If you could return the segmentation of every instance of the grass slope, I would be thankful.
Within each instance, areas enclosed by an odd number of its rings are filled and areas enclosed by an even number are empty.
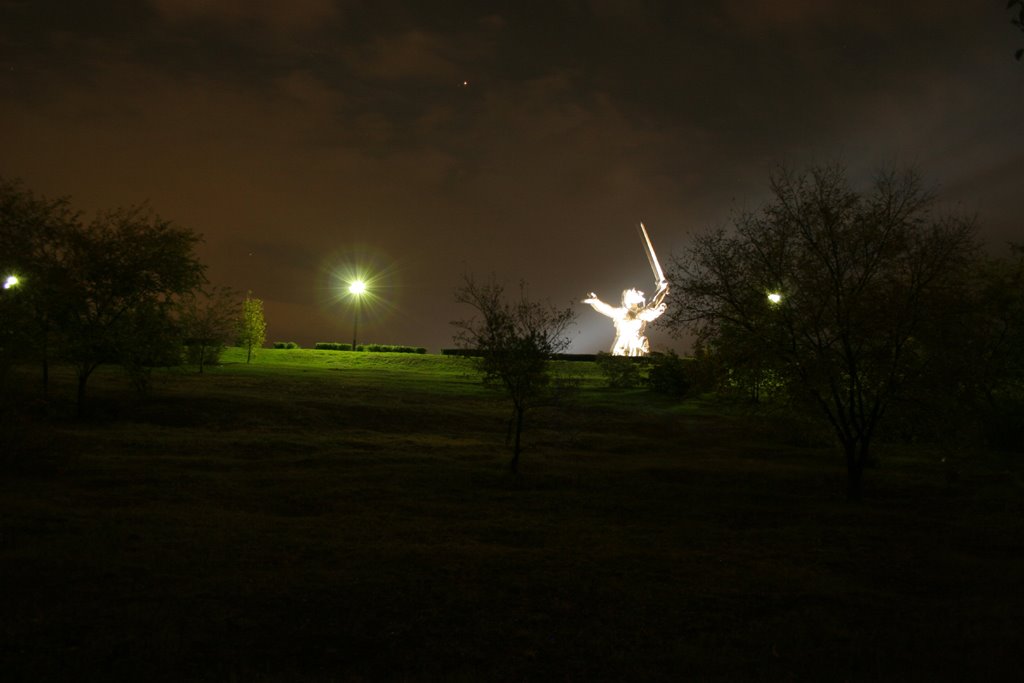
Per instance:
[[[6,680],[315,681],[1005,680],[1021,669],[1024,566],[1024,522],[1020,463],[1001,454],[960,455],[951,470],[947,453],[892,448],[885,455],[885,470],[870,472],[867,500],[857,506],[844,502],[840,459],[827,448],[793,446],[778,430],[641,392],[602,390],[589,366],[573,403],[538,412],[528,426],[522,476],[507,475],[503,437],[509,409],[480,386],[463,358],[265,349],[251,366],[233,349],[217,369],[160,373],[147,400],[135,400],[117,371],[101,370],[90,387],[92,417],[75,421],[59,399],[44,406],[27,397],[7,413],[0,497],[0,583],[3,593],[0,669]],[[72,376],[57,371],[52,396],[72,395]]]

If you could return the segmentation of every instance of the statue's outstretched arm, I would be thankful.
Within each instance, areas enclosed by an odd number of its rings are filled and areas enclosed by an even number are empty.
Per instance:
[[[590,305],[598,312],[606,316],[613,318],[619,317],[619,309],[611,306],[597,298],[596,294],[592,292],[582,302]]]

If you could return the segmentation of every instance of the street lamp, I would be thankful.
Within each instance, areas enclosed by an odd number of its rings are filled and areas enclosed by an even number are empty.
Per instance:
[[[16,287],[20,282],[19,278],[15,275],[9,275],[4,279],[3,289],[7,290]]]
[[[359,278],[350,283],[348,290],[354,298],[355,304],[352,349],[354,353],[357,349],[357,335],[361,296],[366,290],[366,283]]]
[[[780,303],[782,299],[782,294],[778,292],[772,292],[767,295],[767,297],[770,303],[776,305]]]

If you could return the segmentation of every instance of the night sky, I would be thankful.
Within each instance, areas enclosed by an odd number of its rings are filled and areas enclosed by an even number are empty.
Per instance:
[[[148,202],[158,213],[205,236],[200,253],[213,283],[252,291],[265,302],[269,341],[349,341],[353,311],[339,298],[345,273],[358,266],[372,271],[375,299],[364,308],[359,341],[427,346],[433,352],[452,345],[450,321],[468,315],[452,295],[464,272],[530,286],[530,295],[565,306],[592,291],[611,303],[630,285],[652,292],[653,281],[635,226],[644,221],[663,260],[686,247],[689,237],[767,199],[767,174],[776,166],[839,160],[857,181],[883,165],[915,165],[951,208],[978,216],[983,238],[994,244],[1024,237],[1020,215],[1024,182],[1024,64],[1012,58],[1024,35],[1011,25],[1005,0],[832,0],[445,2],[317,0],[0,0],[0,172],[47,196],[69,195],[83,211]],[[580,304],[573,351],[587,353],[609,347],[611,323]],[[653,330],[654,348],[675,344],[669,336]]]

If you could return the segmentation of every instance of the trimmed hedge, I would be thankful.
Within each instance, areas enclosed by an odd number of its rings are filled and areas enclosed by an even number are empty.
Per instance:
[[[273,348],[278,349],[297,349],[301,348],[300,345],[294,342],[279,342],[273,342]]]
[[[373,352],[408,353],[426,354],[427,350],[425,347],[417,347],[402,345],[376,344],[369,344],[365,345],[358,345],[356,351]],[[328,350],[351,351],[353,346],[349,343],[327,342],[317,342],[314,348],[320,350]]]
[[[334,342],[315,342],[314,349],[318,350],[352,351],[352,347],[351,344]]]
[[[456,356],[471,357],[479,355],[474,349],[454,348],[443,348],[441,351],[442,355],[449,356]]]
[[[426,347],[416,347],[401,345],[375,344],[369,344],[362,348],[369,352],[411,353],[422,354],[426,353]]]
[[[597,360],[597,354],[576,354],[562,353],[552,355],[552,360],[567,361],[591,362]],[[440,351],[442,355],[453,356],[474,357],[479,355],[478,351],[474,349],[454,348],[444,348]]]

